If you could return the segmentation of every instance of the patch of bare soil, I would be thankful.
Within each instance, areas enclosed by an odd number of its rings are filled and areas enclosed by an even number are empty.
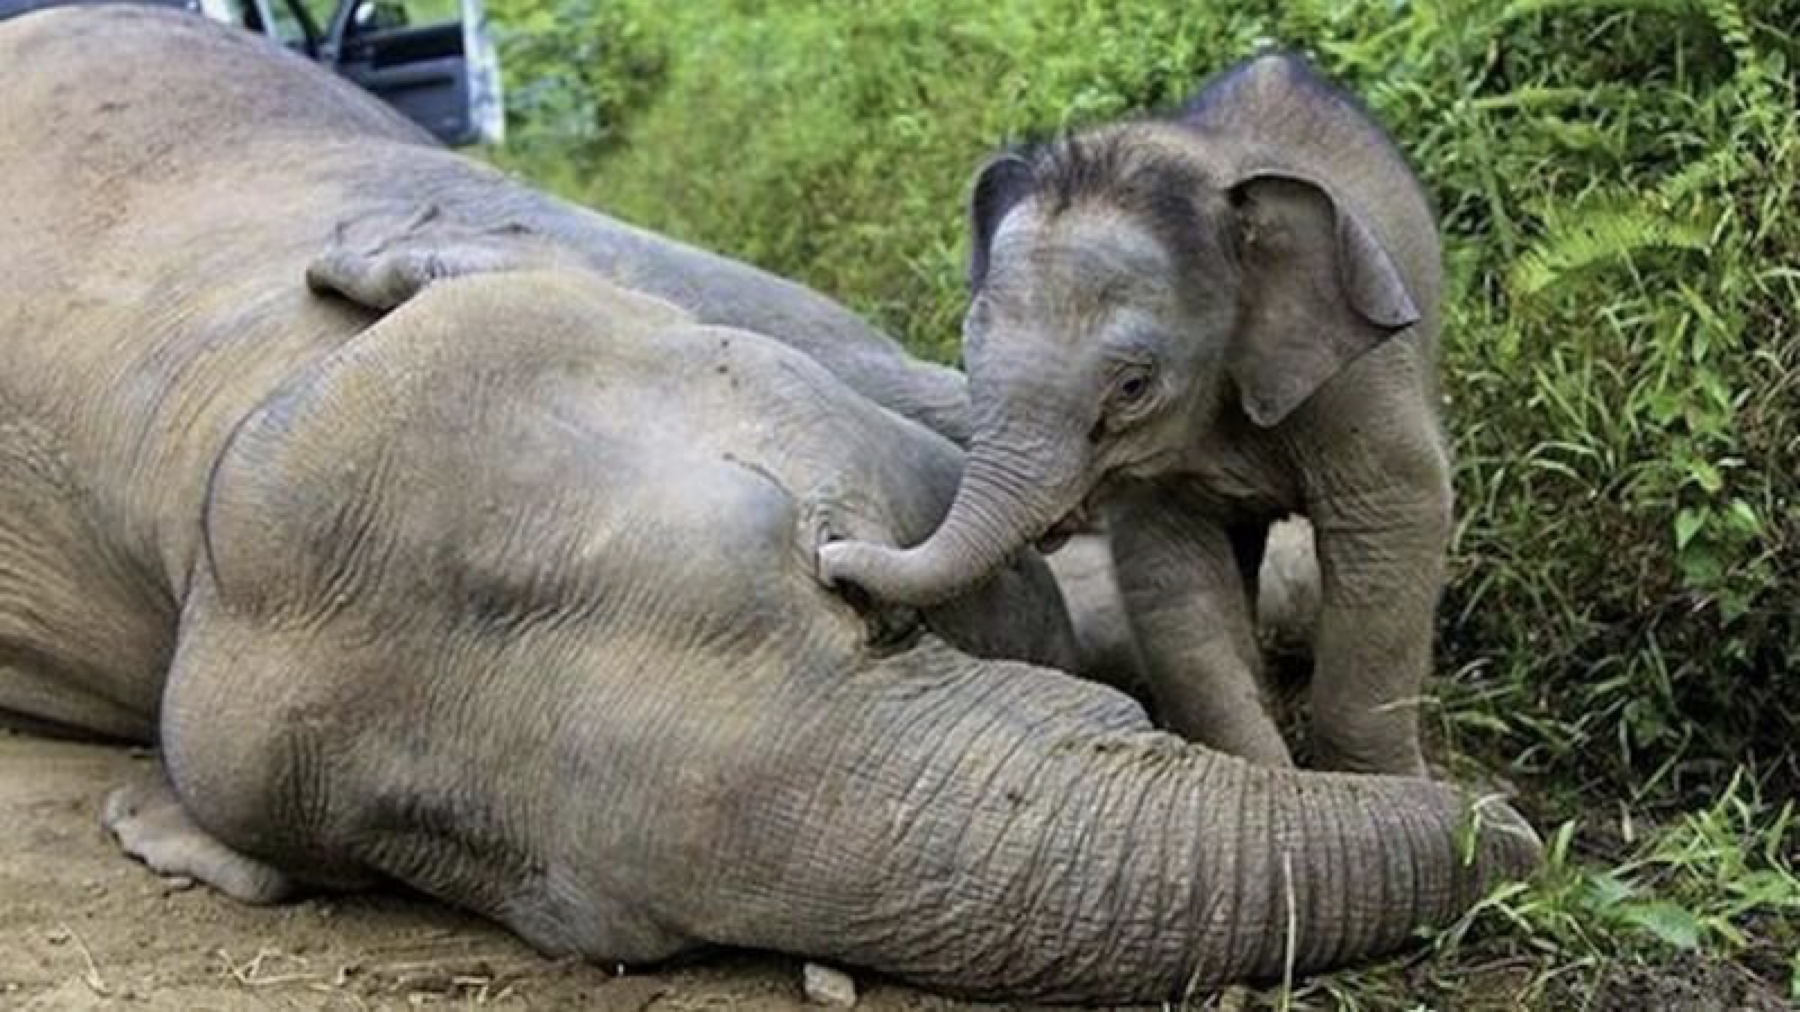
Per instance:
[[[1793,1007],[1768,980],[1761,979],[1748,968],[1683,954],[1664,966],[1624,966],[1613,969],[1589,998],[1588,1007],[1595,1012],[1635,1012],[1652,1009],[1658,1012],[1786,1012]]]
[[[0,1010],[130,1009],[152,1010],[501,1008],[754,1012],[803,1007],[800,962],[769,956],[729,955],[655,973],[617,975],[586,963],[546,960],[491,924],[420,897],[385,894],[319,897],[279,907],[245,907],[186,880],[165,879],[123,855],[98,823],[99,806],[107,791],[150,759],[116,748],[0,733]],[[886,1011],[993,1008],[953,1002],[893,984],[862,979],[859,1009]]]

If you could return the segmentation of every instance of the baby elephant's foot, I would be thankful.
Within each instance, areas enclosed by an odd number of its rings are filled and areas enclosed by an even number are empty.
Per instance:
[[[102,823],[118,840],[123,850],[162,875],[183,875],[208,884],[238,901],[254,904],[276,903],[290,896],[294,883],[276,869],[230,849],[195,824],[161,774],[152,779],[115,788],[103,804]]]

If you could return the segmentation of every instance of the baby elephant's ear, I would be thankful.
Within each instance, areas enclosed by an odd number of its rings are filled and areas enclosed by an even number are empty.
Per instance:
[[[1420,310],[1392,258],[1365,222],[1321,183],[1297,175],[1273,172],[1250,175],[1230,189],[1237,210],[1246,313],[1229,355],[1228,366],[1248,416],[1260,426],[1274,426],[1360,355],[1420,320]]]
[[[333,243],[307,265],[306,280],[310,289],[319,294],[335,294],[372,309],[390,310],[435,282],[466,275],[549,266],[554,257],[531,242],[527,228],[509,225],[475,228],[455,222],[435,205],[427,204],[403,219],[340,222]]]
[[[993,238],[1006,214],[1028,195],[1033,185],[1034,171],[1029,161],[1018,153],[1009,151],[993,158],[978,172],[970,200],[971,247],[968,277],[970,289],[977,292],[983,285],[987,275]]]

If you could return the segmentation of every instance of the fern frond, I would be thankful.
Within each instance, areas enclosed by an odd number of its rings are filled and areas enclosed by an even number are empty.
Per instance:
[[[1692,14],[1697,11],[1697,0],[1515,0],[1505,8],[1500,20],[1505,22],[1536,13],[1553,12],[1616,10],[1657,12],[1672,15]]]
[[[1552,87],[1540,85],[1525,85],[1502,94],[1486,96],[1474,99],[1469,103],[1472,108],[1483,111],[1521,110],[1528,111],[1575,105],[1598,104],[1622,94],[1623,89],[1605,86],[1591,87]]]
[[[1646,206],[1611,204],[1560,215],[1548,222],[1545,235],[1515,261],[1509,275],[1509,289],[1516,298],[1530,298],[1543,294],[1578,273],[1591,268],[1629,258],[1633,253],[1648,249],[1704,250],[1709,244],[1713,229],[1710,220],[1678,218]]]
[[[1747,152],[1736,148],[1722,147],[1710,154],[1696,160],[1664,179],[1657,187],[1657,197],[1666,207],[1706,190],[1732,185],[1757,172],[1759,168]]]
[[[1775,92],[1774,75],[1765,65],[1748,22],[1735,0],[1701,0],[1701,7],[1732,54],[1735,66],[1735,82],[1741,94],[1746,114],[1766,124],[1774,113],[1778,104]]]

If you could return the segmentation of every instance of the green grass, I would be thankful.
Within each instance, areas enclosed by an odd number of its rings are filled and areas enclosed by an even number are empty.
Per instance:
[[[965,243],[962,204],[970,172],[1000,142],[1174,104],[1209,72],[1272,41],[1300,48],[1363,96],[1413,158],[1441,210],[1451,279],[1444,362],[1460,515],[1431,727],[1453,773],[1513,782],[1536,825],[1556,828],[1556,861],[1539,881],[1494,895],[1467,923],[1434,939],[1421,957],[1253,997],[1272,1007],[1483,1007],[1581,1008],[1679,1005],[1683,981],[1739,1004],[1800,1001],[1797,791],[1800,776],[1800,344],[1800,3],[1795,0],[1323,0],[1171,4],[1150,0],[826,1],[499,0],[515,142],[498,159],[548,186],[643,224],[756,262],[838,296],[929,357],[954,360]]]

